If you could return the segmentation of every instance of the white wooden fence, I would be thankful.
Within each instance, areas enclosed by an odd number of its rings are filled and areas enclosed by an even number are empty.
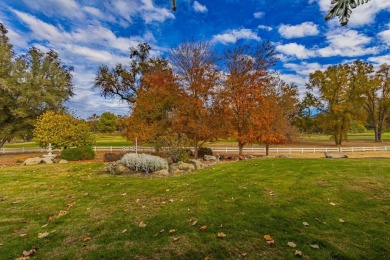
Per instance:
[[[319,153],[330,152],[334,153],[357,152],[382,151],[390,151],[390,146],[374,146],[370,147],[320,147],[290,148],[280,148],[274,147],[269,149],[270,153],[284,154],[291,153]],[[111,152],[135,152],[137,149],[137,152],[144,152],[148,153],[150,152],[154,152],[154,147],[146,147],[140,146],[136,147],[110,146],[96,146],[92,148],[96,151]],[[13,153],[43,153],[47,152],[47,149],[39,148],[6,148],[2,147],[4,148],[0,148],[0,154]],[[217,153],[234,154],[238,154],[238,147],[208,147]],[[248,147],[243,149],[244,153],[251,153],[255,154],[260,153],[265,153],[265,148],[255,147]],[[59,152],[59,149],[54,149],[53,152]]]

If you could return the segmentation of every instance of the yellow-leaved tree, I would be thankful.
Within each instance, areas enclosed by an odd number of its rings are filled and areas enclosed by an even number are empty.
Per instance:
[[[91,134],[89,125],[83,120],[75,118],[69,114],[63,113],[58,113],[51,111],[47,111],[42,115],[38,117],[37,123],[35,128],[33,132],[34,136],[34,140],[42,147],[46,147],[50,143],[55,148],[62,148],[66,149],[72,147],[89,146],[95,143],[95,137]]]

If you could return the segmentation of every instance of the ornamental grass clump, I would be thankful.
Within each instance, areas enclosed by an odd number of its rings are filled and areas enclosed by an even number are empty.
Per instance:
[[[127,167],[133,170],[147,173],[151,173],[157,171],[165,169],[168,169],[168,164],[166,160],[160,157],[146,154],[138,154],[130,153],[125,155],[124,155],[120,161]]]

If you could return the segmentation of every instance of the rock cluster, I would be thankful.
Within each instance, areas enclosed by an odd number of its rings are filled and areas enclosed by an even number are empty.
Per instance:
[[[61,163],[59,164],[67,163],[67,161],[65,160],[55,160],[54,157],[35,157],[33,158],[29,158],[25,160],[22,164],[23,165],[27,166],[41,164],[46,164]]]

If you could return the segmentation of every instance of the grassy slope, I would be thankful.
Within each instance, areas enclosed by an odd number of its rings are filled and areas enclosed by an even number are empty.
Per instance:
[[[269,258],[294,258],[294,249],[288,247],[287,242],[294,241],[303,254],[313,259],[355,259],[359,258],[383,259],[390,254],[388,246],[390,230],[389,217],[390,160],[270,159],[223,164],[192,174],[175,177],[154,179],[100,174],[104,164],[77,164],[2,168],[0,172],[1,191],[0,196],[0,249],[0,259],[13,259],[33,247],[40,248],[35,259],[81,259],[114,258],[118,259],[143,258],[162,258],[203,259],[206,255],[216,259],[231,257],[236,259],[244,252],[249,259],[262,257]],[[76,202],[66,215],[50,223],[43,228],[49,217],[67,209],[67,203]],[[268,233],[275,239],[275,245],[268,246],[262,237]],[[56,231],[43,239],[37,238],[38,233]],[[223,239],[216,239],[216,232],[223,232],[228,235]],[[195,218],[199,221],[196,226],[189,225],[190,218]],[[206,232],[198,232],[199,226],[207,225]],[[178,230],[173,236],[168,234],[169,228]],[[311,243],[319,244],[320,249],[309,248]],[[141,220],[147,224],[146,228],[137,227]],[[345,225],[339,222],[340,217],[345,220]],[[302,226],[306,220],[311,226]],[[82,241],[87,237],[91,237],[91,241]],[[173,237],[178,237],[179,241],[174,241]],[[268,195],[271,190],[275,196]],[[22,238],[19,234],[28,234]]]

